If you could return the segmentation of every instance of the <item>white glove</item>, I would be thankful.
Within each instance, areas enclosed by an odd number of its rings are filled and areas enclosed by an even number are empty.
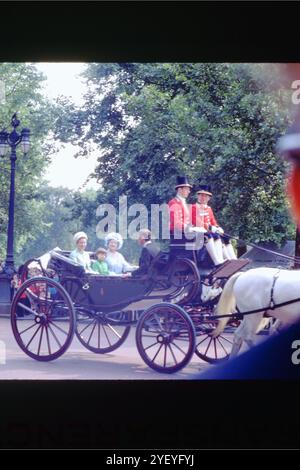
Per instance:
[[[196,233],[207,233],[206,229],[202,227],[191,227],[190,231]]]
[[[213,233],[217,233],[218,231],[218,227],[214,226],[211,226],[211,232]]]
[[[224,234],[224,230],[220,227],[217,227],[217,233],[221,234],[222,236]]]

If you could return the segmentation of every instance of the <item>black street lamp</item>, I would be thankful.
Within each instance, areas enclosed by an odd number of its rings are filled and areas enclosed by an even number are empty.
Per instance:
[[[9,133],[4,130],[0,132],[0,158],[6,156],[7,152],[11,149],[10,158],[11,165],[10,174],[10,187],[7,238],[7,246],[6,259],[1,273],[0,274],[0,313],[7,313],[9,312],[13,289],[12,288],[12,280],[15,273],[14,258],[14,210],[15,188],[15,169],[17,157],[16,150],[17,147],[20,143],[25,156],[28,152],[30,147],[30,130],[25,128],[19,134],[16,130],[20,123],[15,112],[12,117],[11,124],[13,130]]]

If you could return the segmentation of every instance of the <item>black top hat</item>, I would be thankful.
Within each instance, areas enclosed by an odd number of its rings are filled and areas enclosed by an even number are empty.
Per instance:
[[[206,185],[199,185],[196,190],[196,193],[199,194],[206,194],[210,196],[212,196],[211,187],[212,186]]]
[[[177,183],[175,187],[175,189],[179,188],[180,187],[188,187],[192,188],[193,187],[192,184],[190,184],[187,177],[185,176],[178,176],[177,179]]]

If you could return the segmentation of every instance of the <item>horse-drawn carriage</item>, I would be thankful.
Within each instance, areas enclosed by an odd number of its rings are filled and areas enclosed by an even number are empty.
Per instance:
[[[244,267],[249,261],[240,259],[228,261],[220,268],[207,269],[186,257],[180,257],[173,253],[160,252],[154,259],[146,276],[124,278],[116,276],[106,276],[88,273],[79,265],[69,258],[69,252],[53,251],[46,270],[38,260],[29,260],[22,267],[20,286],[16,292],[12,303],[11,314],[12,329],[16,340],[21,349],[32,358],[41,361],[49,361],[60,357],[69,347],[75,334],[82,345],[94,353],[107,353],[116,349],[124,343],[132,326],[136,325],[136,343],[139,353],[146,364],[158,372],[170,373],[178,371],[187,365],[194,353],[203,360],[214,363],[228,358],[232,344],[230,333],[237,321],[229,323],[222,334],[215,338],[209,334],[216,326],[217,322],[213,315],[219,296],[207,301],[200,300],[204,279],[206,287],[217,281],[222,288],[230,276]],[[40,264],[41,276],[29,277],[28,268],[33,261]]]

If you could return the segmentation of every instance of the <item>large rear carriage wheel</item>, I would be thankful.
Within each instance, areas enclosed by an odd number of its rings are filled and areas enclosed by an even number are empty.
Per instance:
[[[50,361],[58,358],[67,350],[71,343],[73,338],[75,326],[75,315],[72,301],[65,289],[57,281],[43,277],[35,277],[24,282],[18,290],[13,300],[11,308],[11,323],[14,336],[19,346],[27,355],[36,360],[41,361]]]
[[[136,338],[137,348],[142,358],[146,364],[157,372],[168,373],[173,373],[179,371],[188,364],[195,350],[195,331],[194,326],[190,318],[182,308],[173,304],[163,303],[154,305],[145,311],[140,318],[136,330]]]

